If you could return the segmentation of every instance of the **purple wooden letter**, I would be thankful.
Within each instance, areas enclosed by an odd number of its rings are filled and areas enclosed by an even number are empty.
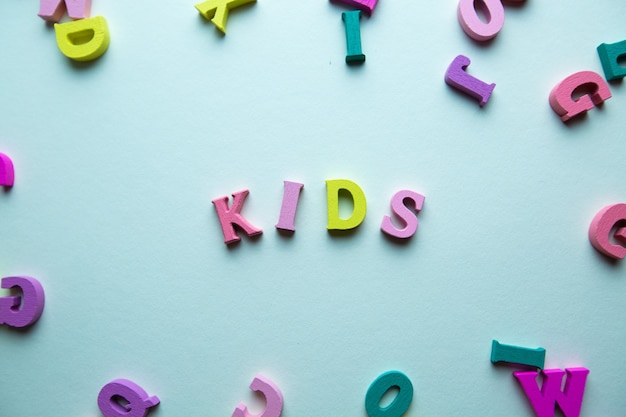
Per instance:
[[[471,62],[469,58],[463,55],[458,55],[453,61],[448,68],[445,75],[445,79],[446,83],[479,100],[479,104],[481,107],[485,105],[489,99],[496,85],[496,83],[488,84],[466,73],[465,70]]]
[[[25,327],[33,324],[39,319],[43,311],[45,299],[43,287],[36,279],[24,276],[2,278],[1,287],[7,289],[16,287],[22,290],[23,296],[9,296],[0,298],[0,324],[6,324],[13,327]]]
[[[139,386],[133,382],[125,379],[116,379],[103,387],[98,395],[98,406],[100,410],[105,417],[144,417],[147,415],[149,408],[156,406],[160,401],[157,396],[150,396]]]

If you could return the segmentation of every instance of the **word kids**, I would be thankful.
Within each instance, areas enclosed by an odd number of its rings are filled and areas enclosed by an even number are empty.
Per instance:
[[[326,180],[328,217],[327,229],[341,231],[353,229],[359,226],[366,217],[366,197],[360,186],[354,182],[344,179]],[[402,228],[394,225],[390,216],[385,215],[382,220],[381,229],[384,233],[399,239],[407,239],[413,236],[417,230],[418,224],[417,215],[424,205],[425,196],[410,190],[400,190],[391,198],[391,212],[402,222]],[[232,194],[233,198],[232,203],[229,207],[229,196],[218,197],[212,201],[218,217],[224,237],[224,243],[228,245],[240,241],[234,226],[249,236],[260,235],[263,230],[252,225],[241,213],[246,198],[250,190],[242,190]],[[295,217],[300,194],[304,184],[284,180],[284,193],[278,223],[274,226],[278,229],[295,232]],[[350,196],[353,202],[353,210],[349,218],[341,218],[339,214],[339,200],[341,192]]]

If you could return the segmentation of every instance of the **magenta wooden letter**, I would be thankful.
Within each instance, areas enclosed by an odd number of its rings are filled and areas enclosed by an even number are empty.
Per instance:
[[[346,5],[363,11],[369,15],[371,15],[376,5],[378,0],[335,0]]]
[[[14,167],[11,159],[6,155],[0,152],[0,185],[10,187],[14,185]]]
[[[586,380],[589,370],[581,367],[579,368],[566,368],[565,371],[558,369],[550,369],[541,371],[543,378],[540,390],[537,381],[537,372],[514,372],[513,374],[520,384],[537,416],[538,417],[553,417],[555,410],[555,402],[559,406],[565,417],[579,417],[583,398]],[[562,391],[562,380],[567,372],[567,377]]]

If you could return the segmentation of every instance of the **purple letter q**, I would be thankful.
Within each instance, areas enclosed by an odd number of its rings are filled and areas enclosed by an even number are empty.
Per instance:
[[[100,410],[105,417],[144,417],[148,414],[148,409],[160,403],[160,400],[155,396],[150,396],[139,386],[131,381],[124,379],[116,379],[103,387],[98,396],[98,406]]]

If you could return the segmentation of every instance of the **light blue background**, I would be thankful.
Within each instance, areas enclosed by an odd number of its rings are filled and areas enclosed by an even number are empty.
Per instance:
[[[581,70],[602,72],[595,46],[624,40],[625,1],[528,0],[520,6],[506,5],[506,25],[494,41],[482,46],[465,36],[456,18],[457,1],[380,0],[373,16],[360,22],[366,63],[357,69],[345,66],[344,7],[322,1],[262,1],[231,13],[225,38],[196,12],[193,1],[93,1],[92,16],[105,16],[111,32],[110,49],[90,66],[72,63],[58,51],[53,28],[37,17],[38,1],[0,1],[2,66],[0,150],[13,158],[16,174],[15,188],[0,195],[1,276],[30,275],[40,279],[46,291],[46,308],[40,322],[26,333],[0,327],[0,415],[5,416],[98,416],[96,394],[112,378],[129,378],[162,400],[151,416],[227,416],[243,400],[257,413],[264,405],[247,387],[258,371],[277,382],[285,397],[284,417],[365,417],[364,398],[369,384],[384,371],[397,368],[411,378],[416,392],[407,416],[534,416],[509,367],[494,367],[489,360],[491,340],[547,349],[546,367],[586,366],[590,371],[582,412],[584,416],[620,416],[626,408],[624,346],[626,342],[626,270],[623,262],[611,263],[592,248],[586,234],[591,219],[605,205],[626,201],[624,124],[626,92],[621,82],[610,86],[614,97],[579,121],[565,126],[548,106],[548,92],[564,77]],[[337,238],[326,233],[325,179],[347,178],[360,184],[368,199],[368,216],[355,234]],[[404,187],[427,196],[416,236],[406,245],[392,244],[379,230],[393,194]],[[261,238],[226,248],[211,200],[245,188],[251,190],[243,214],[264,232]],[[498,85],[485,108],[444,84],[444,71],[458,53],[471,57],[470,74]],[[275,231],[285,180],[304,182],[293,238],[286,238]]]

